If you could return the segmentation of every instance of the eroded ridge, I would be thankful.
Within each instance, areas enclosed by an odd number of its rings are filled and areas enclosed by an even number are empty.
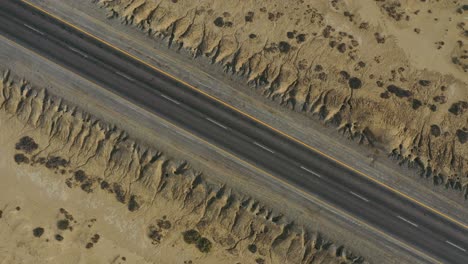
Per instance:
[[[207,56],[215,63],[222,65],[227,73],[242,75],[261,94],[292,110],[313,114],[328,124],[334,125],[349,138],[381,148],[401,162],[420,167],[424,177],[432,177],[434,183],[462,191],[467,198],[468,170],[468,149],[466,145],[468,138],[468,109],[466,29],[466,6],[459,1],[338,1],[316,1],[312,4],[306,1],[273,1],[267,5],[264,1],[217,1],[99,0],[97,4],[109,11],[109,18],[118,18],[124,23],[136,26],[152,37],[163,38],[172,46],[189,50],[195,56]]]
[[[70,188],[79,188],[90,195],[105,193],[115,197],[116,202],[124,204],[131,213],[140,214],[142,219],[157,204],[165,204],[178,209],[141,228],[141,236],[157,247],[169,233],[175,230],[186,230],[178,235],[188,243],[194,243],[203,254],[209,254],[212,249],[219,250],[230,256],[242,256],[256,263],[344,263],[361,263],[363,258],[354,256],[343,247],[325,239],[321,234],[309,231],[288,221],[282,214],[266,207],[259,201],[254,200],[227,186],[218,186],[208,183],[206,178],[186,161],[178,160],[155,149],[143,146],[131,138],[124,131],[96,119],[91,115],[67,104],[61,99],[51,95],[44,89],[35,89],[25,81],[13,80],[6,71],[2,77],[0,88],[0,116],[4,126],[16,119],[24,125],[13,145],[15,154],[10,160],[20,166],[29,166],[45,168],[55,173],[54,180],[62,182]],[[40,237],[44,232],[44,228],[33,231],[34,235]],[[88,242],[86,248],[93,248],[93,242]]]

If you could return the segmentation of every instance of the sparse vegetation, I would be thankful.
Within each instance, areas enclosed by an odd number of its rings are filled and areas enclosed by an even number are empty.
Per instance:
[[[291,47],[292,46],[288,43],[284,41],[280,41],[278,47],[280,51],[280,52],[284,53],[288,53],[290,51]]]
[[[204,237],[202,237],[196,241],[196,246],[200,251],[204,253],[208,253],[211,249],[212,245],[211,241]]]
[[[352,89],[357,89],[361,88],[362,84],[362,82],[359,78],[353,77],[351,77],[348,81],[349,87]]]
[[[168,220],[158,220],[157,223],[158,226],[163,229],[170,229],[172,226],[171,222]]]
[[[49,158],[45,164],[46,167],[50,169],[57,169],[60,167],[65,167],[68,165],[68,161],[58,156],[53,156]]]
[[[468,109],[468,103],[464,101],[459,101],[457,102],[452,104],[448,110],[451,113],[458,116],[459,115],[463,114],[466,109]]]
[[[28,136],[25,136],[21,138],[17,144],[16,142],[15,149],[18,150],[23,151],[27,153],[31,153],[32,152],[38,148],[38,144],[34,141],[34,139]]]
[[[183,232],[183,238],[186,243],[191,244],[195,244],[196,246],[200,251],[200,252],[207,253],[211,250],[212,246],[212,244],[210,240],[206,238],[201,236],[199,232],[193,229]]]
[[[27,157],[23,154],[15,154],[14,157],[15,162],[18,164],[24,163],[28,164],[29,162],[29,158]]]
[[[191,229],[192,230],[185,231],[183,234],[184,241],[189,244],[192,244],[197,242],[201,237],[198,231]]]
[[[34,236],[39,238],[40,237],[42,236],[44,232],[44,228],[40,227],[35,228],[33,230],[33,234]]]
[[[125,203],[126,197],[125,193],[122,187],[118,183],[114,183],[113,186],[113,191],[118,202]]]
[[[57,223],[57,228],[61,230],[65,230],[68,229],[69,225],[69,221],[65,219],[61,220],[60,219]]]
[[[411,96],[412,94],[411,92],[405,89],[399,87],[395,85],[389,85],[387,88],[387,89],[390,93],[394,94],[398,97],[400,98],[407,97]]]
[[[81,182],[85,181],[87,178],[87,177],[84,171],[83,170],[79,170],[74,173],[74,177],[76,181]]]
[[[265,260],[262,258],[258,258],[254,261],[258,264],[265,264]]]
[[[140,208],[140,204],[137,201],[137,197],[134,195],[133,194],[130,198],[128,205],[128,210],[132,212],[133,212],[139,209]]]
[[[247,245],[249,246],[247,247],[250,252],[252,253],[256,253],[257,249],[257,246],[254,244],[249,244],[251,245]]]

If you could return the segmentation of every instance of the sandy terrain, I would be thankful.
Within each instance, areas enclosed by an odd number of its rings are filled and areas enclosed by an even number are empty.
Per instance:
[[[130,138],[124,131],[100,121],[74,107],[70,107],[59,98],[50,95],[43,89],[35,89],[23,81],[12,79],[6,71],[0,85],[0,129],[2,181],[0,189],[0,234],[8,239],[0,241],[0,256],[4,263],[129,263],[252,263],[344,263],[358,260],[343,248],[323,239],[320,234],[304,230],[283,221],[282,215],[227,187],[216,187],[207,183],[202,175],[186,162],[169,157],[157,150],[143,146]]]
[[[468,106],[465,10],[460,1],[316,1],[312,4],[304,1],[273,1],[267,5],[260,1],[203,1],[99,0],[98,5],[107,9],[110,17],[137,26],[152,36],[165,38],[170,45],[188,49],[196,56],[204,55],[223,66],[226,72],[243,75],[258,92],[286,107],[305,113],[312,113],[328,123],[336,126],[344,134],[361,142],[384,148],[386,152],[404,162],[414,163],[421,167],[434,183],[466,191],[468,175],[468,155],[466,146],[468,121],[466,110]]]

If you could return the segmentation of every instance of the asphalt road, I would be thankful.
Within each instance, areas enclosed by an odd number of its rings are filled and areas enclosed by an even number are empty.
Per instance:
[[[0,34],[35,52],[164,118],[169,121],[285,181],[292,185],[325,201],[406,244],[410,245],[427,255],[446,263],[468,263],[468,230],[444,217],[354,172],[253,120],[187,87],[183,84],[68,26],[17,1],[7,0],[0,0]]]

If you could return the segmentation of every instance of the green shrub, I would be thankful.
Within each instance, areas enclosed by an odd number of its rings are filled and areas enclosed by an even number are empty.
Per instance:
[[[186,231],[183,234],[184,241],[189,244],[191,244],[195,243],[199,240],[201,236],[200,236],[199,232],[193,229]]]
[[[202,238],[198,239],[196,245],[199,250],[204,253],[208,253],[210,250],[212,246],[212,243],[207,238],[201,237]]]
[[[248,250],[252,253],[256,253],[257,249],[257,246],[255,244],[252,244],[248,245]]]
[[[18,143],[16,143],[15,148],[16,150],[20,150],[29,153],[37,149],[38,148],[38,144],[32,138],[28,136],[25,136],[20,139]]]

